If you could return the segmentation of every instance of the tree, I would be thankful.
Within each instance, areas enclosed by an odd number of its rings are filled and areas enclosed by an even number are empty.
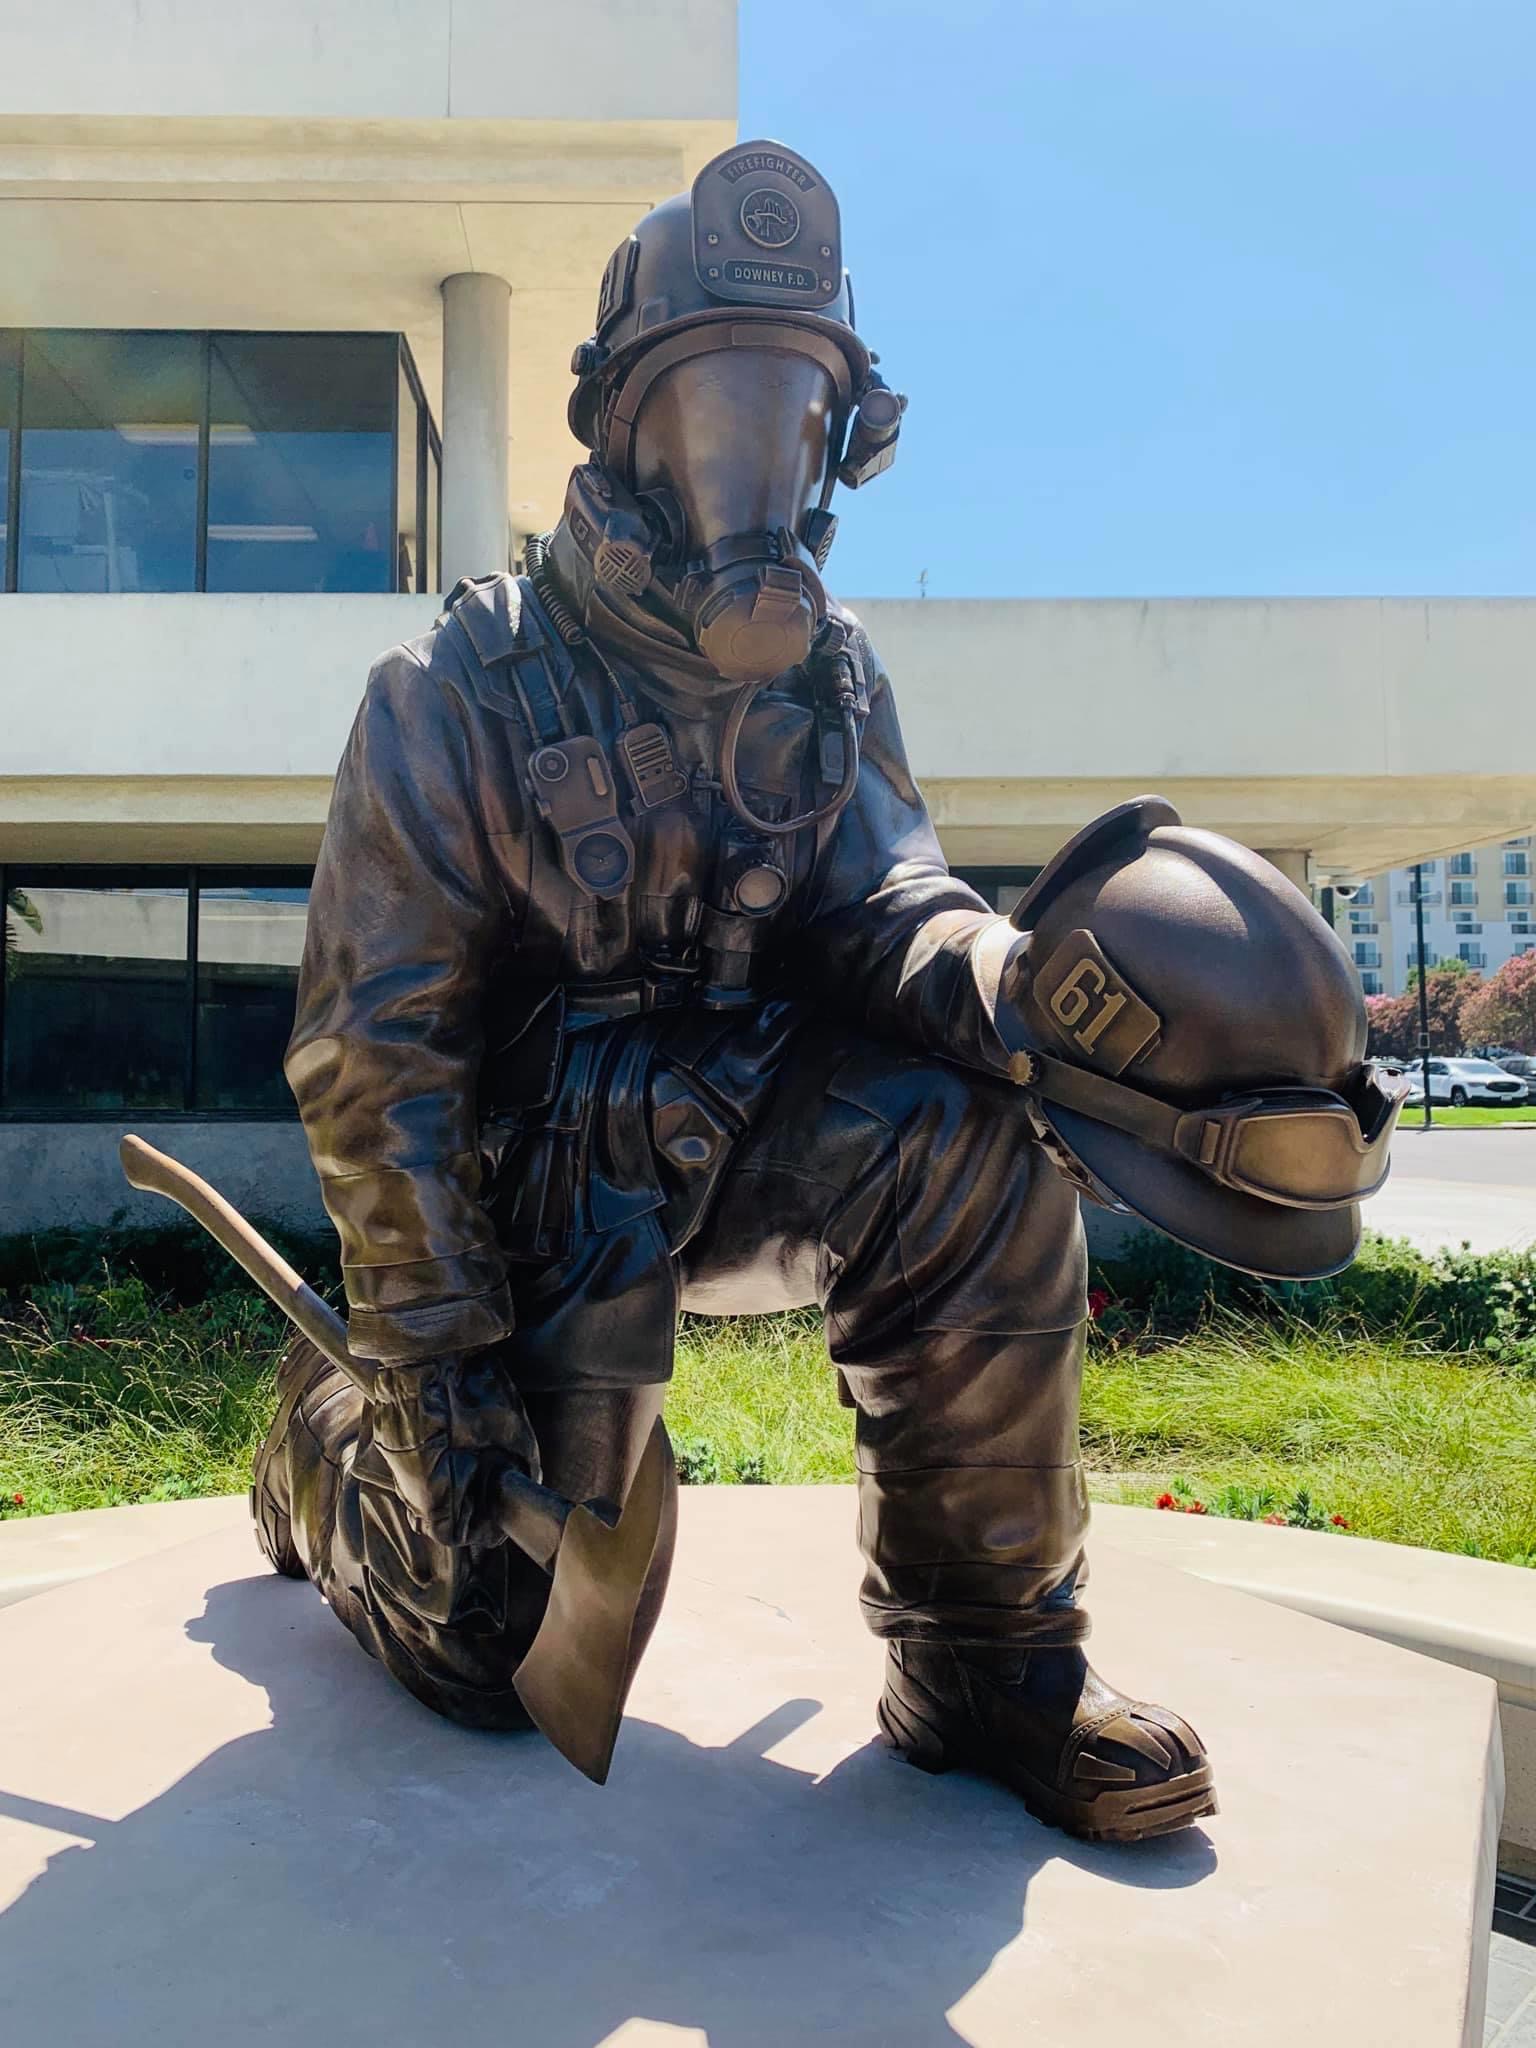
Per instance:
[[[1462,1021],[1469,1042],[1488,1045],[1496,1044],[1526,1052],[1536,1052],[1536,951],[1510,958],[1492,978],[1473,992],[1464,1006]]]
[[[1416,998],[1407,995],[1391,996],[1367,996],[1366,1005],[1369,1022],[1369,1053],[1376,1058],[1412,1059],[1417,1049],[1418,1011]]]
[[[12,888],[6,891],[4,903],[4,945],[3,949],[4,971],[8,978],[13,969],[18,949],[16,934],[11,921],[13,915],[22,921],[34,932],[41,935],[43,928],[42,914],[22,890]]]
[[[1482,988],[1481,978],[1459,961],[1447,961],[1429,970],[1426,983],[1429,1018],[1430,1051],[1437,1056],[1457,1055],[1467,1040],[1462,1010]],[[1410,1060],[1417,1056],[1420,1024],[1417,970],[1412,971],[1403,996],[1366,998],[1370,1027],[1369,1050],[1372,1056]]]

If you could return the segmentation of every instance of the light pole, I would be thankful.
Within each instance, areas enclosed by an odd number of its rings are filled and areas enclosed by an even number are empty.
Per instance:
[[[1424,923],[1424,904],[1422,863],[1415,863],[1412,870],[1416,923],[1416,941],[1418,968],[1419,1042],[1423,1096],[1423,1126],[1428,1129],[1432,1123],[1429,1064],[1430,1055],[1429,1019]]]

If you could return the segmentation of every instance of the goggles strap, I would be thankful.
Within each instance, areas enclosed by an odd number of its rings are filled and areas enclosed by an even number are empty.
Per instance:
[[[1178,1155],[1182,1152],[1177,1140],[1183,1113],[1134,1088],[1070,1065],[1044,1053],[1031,1052],[1035,1076],[1027,1084],[1045,1100],[1076,1111],[1121,1130],[1148,1145]]]

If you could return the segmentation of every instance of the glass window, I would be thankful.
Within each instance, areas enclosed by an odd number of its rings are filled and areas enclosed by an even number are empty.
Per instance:
[[[292,1023],[308,896],[306,869],[9,869],[4,870],[5,978],[0,1009],[0,1107],[10,1112],[110,1117],[139,1110],[294,1114],[281,1068]]]
[[[441,489],[441,462],[438,442],[429,425],[427,438],[425,530],[425,563],[427,580],[422,588],[434,594],[442,589],[439,538],[439,516]]]
[[[396,587],[391,511],[395,463],[393,433],[400,346],[394,336],[221,334],[211,340],[207,588],[214,591],[384,592]]]
[[[20,336],[0,330],[0,589],[9,588],[11,576],[9,557],[11,506],[11,468],[19,399],[18,383],[20,356]]]
[[[1504,886],[1505,905],[1509,907],[1525,906],[1532,903],[1532,885],[1526,881],[1507,881]]]
[[[1366,995],[1378,995],[1382,993],[1382,977],[1378,971],[1366,970],[1361,973],[1362,992]]]
[[[196,336],[171,333],[60,332],[28,332],[23,351],[19,588],[29,591],[110,592],[190,591],[196,587],[198,442],[202,399],[202,348]]]
[[[1452,905],[1474,905],[1477,900],[1476,882],[1462,880],[1450,882],[1450,901]]]
[[[87,886],[8,868],[5,881],[6,913],[4,1036],[0,1097],[6,1108],[106,1113],[183,1107],[186,1081],[188,891],[184,880],[98,880]]]
[[[1469,876],[1475,873],[1474,856],[1469,851],[1449,856],[1448,871],[1451,876]]]
[[[421,536],[419,528],[419,498],[421,425],[415,393],[402,363],[398,375],[398,409],[396,513],[396,590],[413,591],[427,587],[421,579]]]
[[[248,886],[232,881],[202,879],[197,894],[197,1042],[196,1107],[213,1110],[284,1111],[294,1107],[281,1068],[293,1022],[296,985],[304,938],[308,891],[303,885]]]
[[[1503,856],[1503,871],[1506,876],[1526,876],[1529,872],[1529,854],[1522,851],[1506,851]]]

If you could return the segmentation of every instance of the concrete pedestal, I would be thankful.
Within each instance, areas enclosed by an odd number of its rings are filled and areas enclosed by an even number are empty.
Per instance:
[[[92,2048],[282,2048],[642,2048],[781,2048],[803,2040],[879,2048],[1177,2042],[1191,2048],[1322,2040],[1444,2048],[1479,2043],[1500,1771],[1491,1682],[1096,1545],[1093,1588],[1098,1660],[1117,1683],[1185,1710],[1212,1747],[1223,1811],[1201,1829],[1139,1848],[1086,1848],[1038,1826],[1002,1791],[973,1779],[926,1779],[871,1742],[881,1654],[856,1618],[850,1494],[840,1489],[686,1491],[677,1575],[605,1790],[589,1787],[537,1739],[471,1736],[434,1720],[363,1656],[308,1588],[265,1574],[244,1529],[222,1530],[5,1610],[0,1630],[0,2038]]]

